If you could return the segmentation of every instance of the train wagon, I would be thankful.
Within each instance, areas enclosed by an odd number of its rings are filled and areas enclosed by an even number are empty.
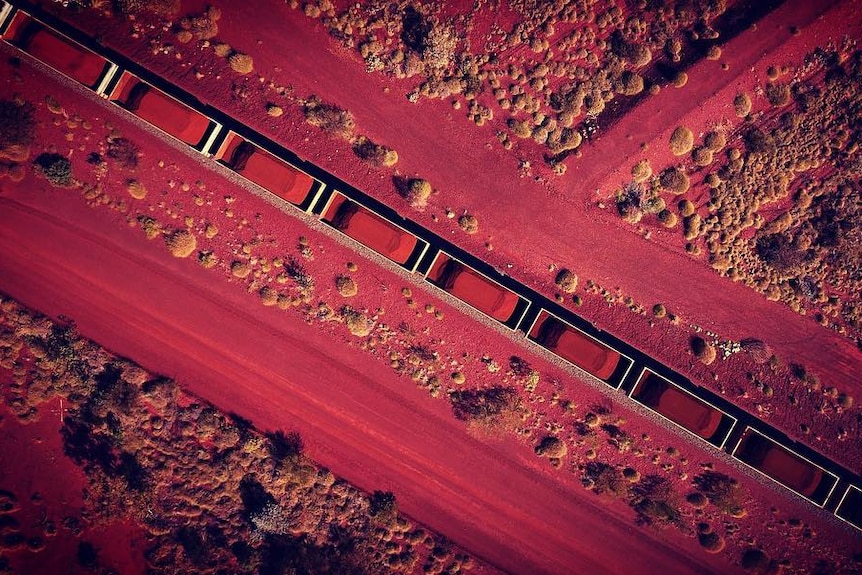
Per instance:
[[[667,379],[645,368],[630,393],[631,398],[668,420],[719,448],[722,448],[736,423],[736,419]]]
[[[528,332],[528,338],[556,355],[615,387],[619,387],[634,362],[631,359],[547,311],[542,309]]]
[[[224,141],[214,155],[215,159],[246,179],[288,202],[304,210],[311,209],[322,189],[322,184],[309,175],[230,130]]]
[[[825,470],[797,453],[750,427],[746,427],[732,454],[735,458],[819,506],[824,506],[838,480],[837,476]]]
[[[322,211],[321,220],[338,230],[357,242],[402,266],[412,273],[428,248],[428,243],[367,207],[349,198],[337,191],[333,191],[332,195]]]
[[[12,17],[2,36],[5,41],[23,51],[58,72],[98,92],[116,71],[118,67],[113,63],[39,21],[19,9]]]
[[[836,516],[862,531],[862,490],[854,485],[850,484],[847,488],[839,503],[835,513]]]
[[[527,300],[483,274],[461,262],[441,250],[436,256],[425,278],[431,284],[449,293],[470,306],[513,329],[517,327],[529,304]]]
[[[130,72],[124,71],[108,97],[111,101],[115,102],[158,129],[179,140],[199,149],[204,149],[220,128],[219,124],[211,120],[205,115],[142,80]]]

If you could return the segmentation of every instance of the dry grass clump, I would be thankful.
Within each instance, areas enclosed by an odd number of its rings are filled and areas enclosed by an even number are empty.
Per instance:
[[[673,78],[671,82],[675,88],[680,88],[686,85],[688,80],[688,76],[686,72],[682,71],[676,73]]]
[[[273,289],[267,286],[263,286],[258,292],[261,302],[265,306],[269,307],[277,305],[278,300],[278,293]]]
[[[227,57],[232,53],[232,49],[230,45],[225,43],[218,43],[213,46],[213,50],[215,54],[219,57],[223,58]]]
[[[204,234],[207,239],[211,239],[218,235],[219,231],[217,227],[213,223],[208,223],[205,228]]]
[[[207,269],[213,268],[218,263],[218,259],[215,255],[213,251],[209,250],[203,250],[198,252],[198,261],[201,266]]]
[[[515,389],[510,387],[495,386],[489,388],[473,390],[462,390],[451,392],[449,398],[454,415],[457,419],[467,422],[469,425],[490,431],[512,427],[516,424],[523,409],[519,396]]]
[[[707,133],[704,139],[704,146],[713,152],[721,151],[726,145],[726,137],[722,132],[712,131]]]
[[[146,237],[151,240],[161,235],[163,231],[161,224],[156,220],[148,216],[140,215],[142,216],[138,216],[137,221]]]
[[[652,169],[649,160],[644,159],[640,161],[632,167],[631,176],[636,183],[642,183],[649,179],[652,175]]]
[[[251,273],[251,268],[247,262],[236,260],[231,263],[230,269],[233,276],[241,279],[245,278]]]
[[[739,343],[742,350],[750,355],[755,362],[759,364],[763,364],[767,363],[772,355],[772,351],[770,346],[761,340],[752,338],[748,338],[740,341]]]
[[[432,187],[428,181],[420,178],[414,178],[407,181],[403,187],[402,194],[404,198],[408,201],[413,208],[418,209],[424,208],[432,192]]]
[[[787,84],[770,83],[766,85],[765,91],[767,99],[772,106],[777,107],[782,107],[788,105],[791,100],[790,86]]]
[[[191,255],[195,250],[197,246],[195,237],[192,232],[185,230],[177,230],[165,235],[165,241],[168,249],[173,256],[179,258],[185,258]]]
[[[710,365],[715,361],[717,354],[715,347],[710,343],[698,336],[691,337],[690,344],[691,350],[694,356],[705,365]]]
[[[665,189],[676,195],[680,195],[688,191],[690,187],[690,180],[687,174],[679,168],[675,167],[671,167],[664,170],[659,177],[659,184]]]
[[[664,227],[668,228],[672,228],[676,226],[678,222],[678,218],[677,215],[668,209],[662,209],[657,215],[658,220],[662,223]]]
[[[131,179],[126,182],[126,188],[131,197],[140,200],[145,198],[147,194],[147,190],[143,183],[135,179]]]
[[[385,146],[375,143],[365,136],[359,136],[354,140],[352,148],[355,155],[364,161],[378,167],[382,166],[389,167],[394,166],[398,161],[398,155],[396,151]]]
[[[721,57],[722,51],[720,47],[716,45],[712,45],[707,51],[706,55],[706,59],[713,61],[717,60]]]
[[[340,295],[344,297],[354,297],[358,292],[358,285],[350,276],[338,276],[335,281],[336,288]]]
[[[71,161],[66,157],[60,154],[45,152],[36,157],[33,163],[34,172],[46,178],[51,185],[59,187],[66,187],[72,185],[72,168]]]
[[[688,153],[692,149],[694,140],[693,134],[691,130],[684,126],[678,126],[672,133],[669,140],[671,152],[676,156],[681,156]]]
[[[344,307],[341,311],[341,315],[349,332],[353,335],[359,337],[364,337],[369,335],[373,328],[373,321],[364,314],[349,307]]]
[[[694,205],[689,199],[684,199],[679,202],[678,207],[681,217],[687,217],[692,215],[695,213],[696,209]]]
[[[714,158],[713,153],[711,150],[705,147],[698,147],[693,150],[691,157],[694,164],[700,167],[704,167],[710,165],[713,161]]]
[[[474,216],[469,214],[465,214],[459,217],[458,222],[459,227],[467,234],[474,234],[478,232],[478,219]]]
[[[653,305],[652,312],[655,317],[660,318],[666,317],[667,313],[666,306],[660,303]]]
[[[547,436],[541,440],[539,444],[535,446],[534,451],[538,456],[559,459],[563,458],[567,453],[567,446],[562,440],[554,436]]]
[[[266,107],[267,114],[272,117],[276,118],[282,116],[284,112],[281,106],[275,104],[269,103]]]
[[[735,112],[738,117],[743,118],[747,116],[751,112],[752,104],[750,97],[744,93],[738,93],[735,97],[733,103]]]
[[[107,149],[106,153],[108,158],[115,160],[124,168],[131,169],[137,167],[140,152],[138,146],[126,138],[116,138],[110,137],[108,141]]]
[[[114,4],[118,12],[125,15],[133,15],[146,12],[165,17],[170,17],[174,15],[179,11],[181,4],[180,0],[115,0]]]
[[[303,111],[305,118],[308,123],[317,127],[328,134],[350,140],[352,136],[355,125],[354,119],[351,113],[333,104],[324,102],[315,96],[311,96],[303,105]]]
[[[698,536],[698,541],[703,549],[708,553],[713,554],[719,553],[725,548],[726,544],[725,539],[714,532],[711,531],[707,533],[700,533]]]
[[[686,500],[693,508],[698,509],[702,509],[706,507],[708,503],[708,500],[705,495],[699,492],[692,492],[686,496]]]
[[[570,294],[575,292],[578,286],[578,276],[570,270],[564,268],[560,270],[555,279],[555,283],[559,289],[565,293]]]
[[[701,229],[701,217],[696,213],[695,213],[683,219],[683,233],[686,240],[693,240],[700,235]]]
[[[620,75],[619,79],[615,82],[614,87],[615,91],[622,95],[629,96],[633,96],[642,92],[644,88],[644,82],[642,77],[638,73],[627,70]]]
[[[253,72],[253,58],[249,55],[237,52],[233,52],[228,58],[228,62],[232,70],[243,75]]]

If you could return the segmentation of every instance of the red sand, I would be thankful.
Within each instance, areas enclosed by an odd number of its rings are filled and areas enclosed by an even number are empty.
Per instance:
[[[14,18],[3,37],[11,38],[13,43],[20,43],[23,35],[28,33],[26,45],[27,50],[38,58],[74,79],[90,87],[94,87],[106,64],[104,59],[66,38],[58,35],[45,27],[20,13]],[[34,34],[31,30],[37,30]]]
[[[799,457],[779,446],[775,446],[765,441],[757,434],[749,431],[744,434],[737,452],[741,454],[746,460],[750,461],[766,474],[784,483],[805,495],[810,495],[814,493],[823,475],[821,470],[802,460]]]
[[[404,264],[409,258],[417,244],[417,239],[411,234],[390,223],[362,206],[351,201],[339,193],[335,193],[322,218],[330,223],[335,220],[345,203],[357,210],[336,228],[356,241],[399,264]]]
[[[245,140],[235,133],[231,132],[219,151],[215,158],[223,161],[230,167],[251,181],[270,191],[283,199],[296,205],[303,204],[312,188],[313,180],[310,176],[296,170],[281,160]],[[254,150],[242,167],[233,165],[235,152],[243,143],[247,146],[254,146]]]
[[[543,311],[537,319],[530,334],[534,338],[538,336],[544,324],[549,321],[562,328],[562,332],[555,342],[542,342],[543,345],[561,357],[580,367],[600,379],[606,379],[613,374],[621,358],[620,354],[576,330],[564,324],[552,316]]]
[[[128,106],[131,112],[140,118],[151,123],[176,138],[193,146],[199,144],[203,137],[210,122],[207,117],[191,109],[157,89],[142,82],[126,71],[109,99],[119,101]],[[143,84],[147,87],[145,92],[138,102],[130,106],[129,100],[131,92]]]
[[[453,261],[452,265],[457,266],[445,286],[438,286],[484,313],[500,321],[505,322],[509,320],[514,312],[519,300],[517,295],[462,264]],[[440,280],[445,265],[453,259],[443,254],[437,258],[427,276],[436,283]]]

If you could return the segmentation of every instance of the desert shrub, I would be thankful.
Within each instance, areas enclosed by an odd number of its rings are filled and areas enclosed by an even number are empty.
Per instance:
[[[237,52],[233,52],[228,58],[228,62],[232,70],[243,75],[253,72],[253,58],[249,55]]]
[[[118,12],[125,15],[133,15],[148,12],[159,16],[168,17],[175,15],[180,10],[180,0],[114,0],[115,7]]]
[[[590,461],[584,467],[582,480],[584,484],[597,494],[608,494],[620,498],[628,497],[630,484],[625,478],[620,470],[608,464],[596,461]]]
[[[118,161],[122,167],[131,169],[137,166],[140,152],[137,146],[132,142],[126,138],[109,138],[106,155],[111,159]]]
[[[726,544],[725,539],[714,532],[711,531],[706,533],[700,533],[698,536],[698,541],[702,548],[707,552],[713,554],[719,553],[725,548]]]
[[[695,165],[702,167],[707,166],[713,162],[713,152],[709,149],[705,147],[698,147],[693,150],[691,156],[693,161]]]
[[[708,501],[705,495],[699,492],[692,492],[686,496],[686,500],[693,508],[698,509],[703,509],[707,505]]]
[[[754,548],[749,548],[743,552],[740,561],[741,567],[746,571],[755,575],[775,575],[780,574],[782,570],[778,565],[776,561],[770,559],[768,555],[763,550]]]
[[[520,400],[515,389],[510,387],[495,386],[484,389],[456,391],[449,394],[449,398],[454,415],[457,419],[470,423],[493,424],[506,423],[508,416],[519,412],[521,408]]]
[[[664,209],[659,212],[657,216],[659,221],[667,228],[672,228],[677,225],[678,221],[677,215],[667,209]]]
[[[742,350],[751,355],[752,359],[759,364],[763,364],[767,363],[772,355],[772,351],[769,345],[759,339],[747,338],[740,341],[739,343]]]
[[[633,180],[637,183],[642,183],[649,179],[652,175],[652,169],[648,160],[645,159],[640,161],[632,167],[631,173]]]
[[[632,487],[629,503],[637,514],[637,523],[643,525],[676,525],[680,523],[682,515],[672,485],[667,478],[652,474],[644,477]]]
[[[131,197],[135,198],[140,200],[145,198],[147,194],[147,190],[143,183],[137,180],[131,179],[126,181],[126,188]]]
[[[704,139],[704,146],[708,149],[714,152],[720,151],[722,149],[726,146],[726,137],[722,132],[712,131],[707,133]]]
[[[89,570],[93,570],[97,569],[99,564],[98,557],[98,553],[95,547],[92,543],[85,541],[79,541],[76,555],[78,564],[82,567]]]
[[[478,219],[473,215],[468,214],[464,214],[458,218],[458,224],[461,229],[468,234],[474,234],[478,232]]]
[[[340,295],[344,297],[350,297],[355,296],[358,292],[358,287],[355,281],[350,276],[339,276],[335,279],[336,288]]]
[[[432,187],[428,181],[420,178],[412,178],[401,183],[398,187],[401,194],[410,204],[413,208],[418,209],[424,208],[432,192]]]
[[[532,374],[534,371],[532,367],[528,361],[518,356],[511,356],[509,362],[509,366],[511,370],[516,377],[526,377]]]
[[[578,276],[571,271],[565,268],[560,270],[555,279],[555,283],[560,290],[566,293],[570,294],[576,291],[578,284]]]
[[[618,191],[616,197],[616,204],[618,212],[625,220],[636,224],[642,217],[643,213],[642,206],[647,192],[642,184],[631,182]]]
[[[716,350],[714,346],[699,336],[695,336],[691,338],[690,343],[691,350],[697,359],[706,365],[713,363],[716,358]]]
[[[739,514],[743,508],[740,501],[741,495],[741,491],[740,486],[737,480],[719,472],[711,471],[707,471],[695,477],[693,481],[695,488],[706,496],[710,503],[714,505],[720,510],[729,514]]]
[[[752,104],[750,97],[744,93],[738,93],[735,97],[733,103],[735,112],[738,117],[743,118],[747,116],[751,112]]]
[[[341,311],[341,315],[349,332],[353,335],[359,337],[364,337],[370,334],[374,326],[374,322],[363,313],[345,306]]]
[[[70,185],[72,181],[72,168],[71,161],[66,157],[56,153],[50,153],[46,152],[41,154],[35,159],[33,164],[36,172],[46,178],[52,185],[64,187]]]
[[[614,84],[614,89],[620,94],[627,96],[633,96],[642,92],[644,87],[644,82],[642,77],[638,74],[629,70],[625,70]]]
[[[565,443],[557,437],[553,436],[545,436],[534,449],[535,453],[540,456],[559,459],[565,456],[567,452],[567,447]]]
[[[268,441],[267,448],[271,457],[279,463],[286,460],[291,461],[296,461],[303,452],[304,446],[301,436],[296,432],[292,432],[286,433],[281,430],[266,433]]]
[[[397,505],[395,496],[392,492],[375,490],[369,499],[369,513],[372,517],[379,518],[386,517],[393,518],[397,513]]]
[[[311,96],[304,104],[303,109],[304,116],[307,122],[319,128],[328,134],[346,139],[350,139],[352,135],[355,124],[352,114],[348,111],[341,108],[333,104],[324,102],[315,96]]]
[[[263,305],[269,307],[277,305],[279,295],[277,291],[272,288],[268,286],[262,286],[258,291],[258,295]]]
[[[688,80],[688,76],[686,72],[682,71],[678,71],[673,77],[671,82],[675,88],[680,88],[686,85]]]
[[[678,207],[681,217],[689,217],[695,213],[695,206],[690,200],[684,199],[679,202]]]
[[[299,261],[292,257],[290,257],[288,261],[284,266],[284,271],[288,278],[294,281],[298,287],[304,291],[309,291],[313,290],[315,283],[313,278]]]
[[[35,110],[32,104],[20,100],[0,100],[0,151],[12,146],[19,146],[26,147],[33,143],[35,136],[36,123],[34,114]]]
[[[662,318],[667,315],[667,311],[665,305],[658,303],[653,306],[652,311],[653,315],[658,318]]]
[[[659,182],[663,188],[676,195],[680,195],[689,190],[690,182],[688,175],[678,167],[671,167],[664,170],[659,177]]]
[[[192,232],[185,230],[177,230],[165,235],[165,241],[169,251],[174,257],[181,258],[185,258],[191,255],[196,248],[196,239]]]
[[[700,234],[701,224],[701,220],[698,214],[695,213],[683,219],[683,232],[686,240],[693,240]]]
[[[790,88],[788,84],[768,83],[765,90],[766,97],[770,104],[775,107],[783,107],[790,103],[791,97]]]
[[[743,134],[743,141],[748,152],[754,154],[767,154],[773,152],[776,146],[775,142],[772,136],[768,135],[760,129],[755,127],[748,130]]]
[[[221,10],[211,5],[205,12],[197,16],[187,17],[180,19],[179,24],[180,33],[186,32],[189,39],[193,37],[199,40],[208,40],[213,38],[218,35],[218,27],[217,22],[221,16]]]
[[[364,161],[376,166],[383,166],[390,167],[396,164],[398,160],[398,155],[396,151],[384,146],[375,143],[365,136],[358,136],[353,143],[352,148],[355,155]]]

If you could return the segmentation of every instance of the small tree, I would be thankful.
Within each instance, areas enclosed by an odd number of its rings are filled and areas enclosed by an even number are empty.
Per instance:
[[[302,454],[304,447],[301,436],[296,432],[292,432],[286,433],[281,430],[265,434],[269,441],[267,445],[268,450],[271,456],[279,463],[286,460],[295,461]]]

